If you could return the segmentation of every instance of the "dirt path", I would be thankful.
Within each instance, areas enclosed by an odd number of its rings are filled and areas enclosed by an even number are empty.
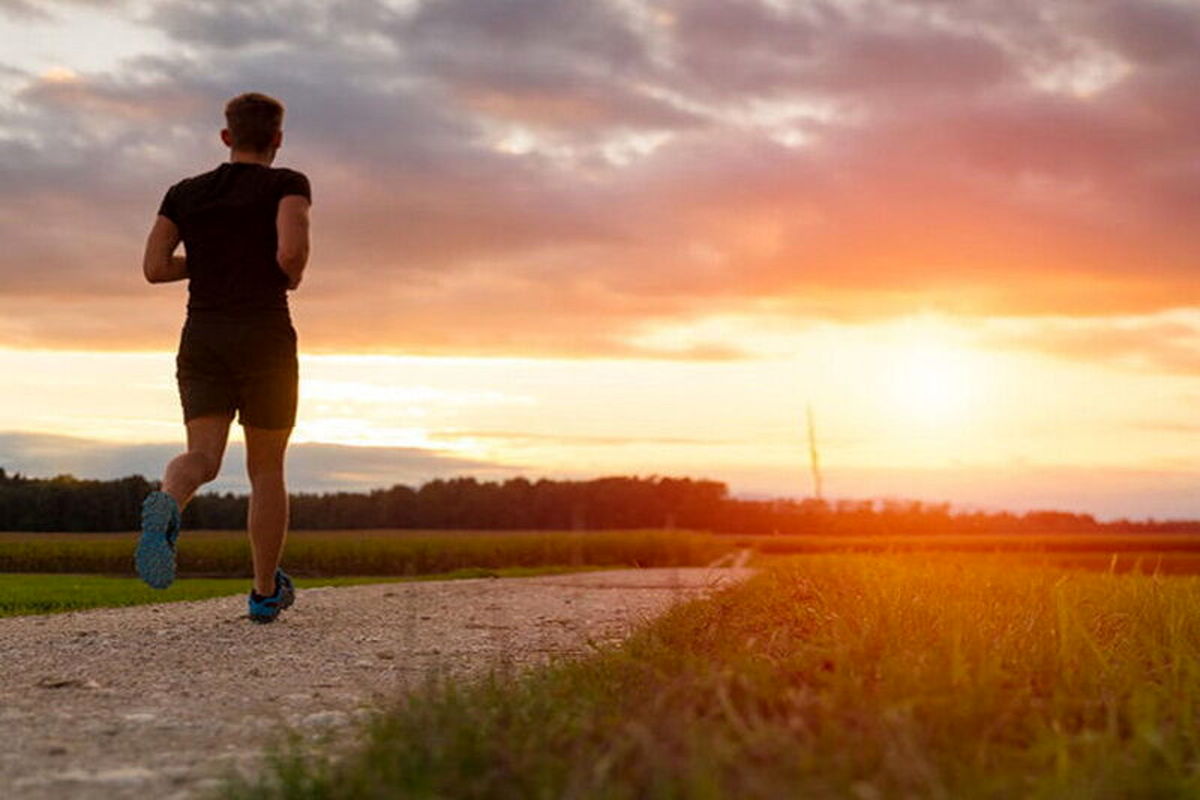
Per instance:
[[[594,644],[614,640],[674,603],[747,576],[748,569],[692,569],[628,570],[516,579],[488,579],[300,590],[296,605],[273,625],[256,626],[245,619],[244,597],[0,620],[0,796],[7,798],[186,798],[213,789],[222,774],[255,770],[262,747],[289,727],[309,736],[338,732],[380,700],[437,675],[472,676],[493,669],[534,665],[552,656],[584,653]]]

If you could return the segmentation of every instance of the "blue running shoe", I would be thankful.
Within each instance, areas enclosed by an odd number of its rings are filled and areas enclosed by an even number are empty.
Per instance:
[[[294,585],[290,577],[279,568],[275,574],[275,592],[269,596],[263,596],[252,590],[248,598],[249,618],[253,621],[259,623],[269,623],[274,621],[282,610],[288,608],[294,603],[295,595]]]
[[[161,491],[154,491],[147,496],[143,504],[141,519],[142,524],[141,533],[135,553],[135,565],[138,574],[144,582],[156,589],[165,589],[173,582],[176,570],[175,546],[179,535],[181,516],[179,506],[173,497]]]

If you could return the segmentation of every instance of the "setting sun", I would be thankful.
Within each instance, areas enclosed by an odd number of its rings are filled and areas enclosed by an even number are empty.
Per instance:
[[[884,399],[897,410],[904,420],[934,425],[962,424],[970,416],[979,369],[972,369],[968,353],[932,343],[921,343],[899,349],[888,371],[888,394]]]

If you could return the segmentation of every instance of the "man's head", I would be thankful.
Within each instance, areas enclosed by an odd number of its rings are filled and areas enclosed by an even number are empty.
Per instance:
[[[227,102],[225,109],[227,128],[221,132],[223,142],[234,151],[272,156],[282,142],[282,126],[284,107],[278,100],[261,93],[251,92],[238,95]]]

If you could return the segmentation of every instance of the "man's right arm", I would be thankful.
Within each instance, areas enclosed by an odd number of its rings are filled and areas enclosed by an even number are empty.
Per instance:
[[[185,256],[173,255],[181,240],[178,228],[172,220],[165,216],[159,214],[147,238],[143,260],[143,272],[146,280],[152,283],[169,282],[188,278],[187,264]]]
[[[288,279],[288,288],[294,290],[299,286],[309,255],[309,215],[310,201],[302,195],[291,194],[280,198],[277,214],[277,237],[278,241],[277,262]]]

